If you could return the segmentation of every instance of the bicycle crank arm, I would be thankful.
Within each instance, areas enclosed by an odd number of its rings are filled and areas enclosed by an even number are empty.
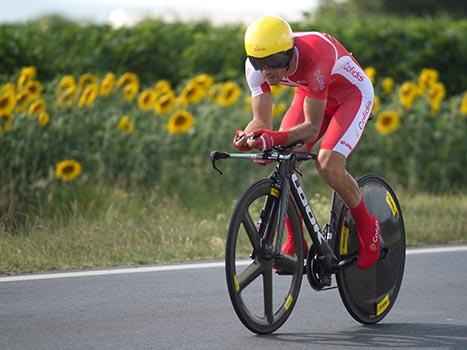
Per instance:
[[[352,256],[352,257],[342,260],[339,261],[338,265],[339,269],[342,269],[352,265],[356,262],[357,258],[357,256]]]

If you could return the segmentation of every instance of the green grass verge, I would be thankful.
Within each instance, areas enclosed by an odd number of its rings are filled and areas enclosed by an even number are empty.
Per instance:
[[[213,203],[208,209],[196,205],[197,201],[193,199],[189,207],[177,198],[162,198],[158,190],[143,194],[126,192],[120,189],[92,188],[79,188],[73,202],[45,201],[31,210],[21,231],[12,233],[0,225],[0,274],[6,274],[73,269],[160,263],[174,261],[188,261],[200,259],[222,259],[224,252],[224,244],[229,218],[235,203],[234,196],[223,197],[222,204]],[[437,196],[428,194],[411,195],[404,193],[399,193],[405,220],[407,236],[407,245],[412,246],[467,243],[467,194]],[[321,225],[327,220],[329,202],[328,195],[311,195],[312,204]],[[63,198],[71,198],[67,193]]]

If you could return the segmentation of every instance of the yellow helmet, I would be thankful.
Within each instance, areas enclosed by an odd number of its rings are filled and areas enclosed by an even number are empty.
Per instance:
[[[266,15],[254,20],[248,27],[245,33],[244,43],[247,55],[251,57],[262,58],[281,52],[290,50],[293,46],[293,34],[290,25],[285,20],[278,16]]]

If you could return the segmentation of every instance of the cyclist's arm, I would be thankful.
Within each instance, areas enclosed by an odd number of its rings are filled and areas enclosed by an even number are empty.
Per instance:
[[[245,60],[245,77],[252,94],[252,104],[253,120],[244,128],[245,133],[260,129],[272,130],[272,109],[273,103],[270,86],[266,81],[262,73],[255,70],[248,58]]]
[[[315,140],[318,135],[321,123],[324,113],[326,105],[326,99],[318,99],[306,96],[304,102],[304,113],[305,121],[301,124],[294,127],[288,130],[288,144],[297,141],[303,141],[306,143],[310,141]]]
[[[248,133],[255,130],[262,129],[272,130],[272,108],[273,102],[271,92],[267,92],[262,94],[252,97],[252,106],[253,118],[245,128],[243,132]]]

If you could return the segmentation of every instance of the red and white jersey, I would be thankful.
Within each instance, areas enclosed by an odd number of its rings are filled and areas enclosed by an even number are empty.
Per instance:
[[[299,87],[307,91],[307,96],[318,99],[327,100],[331,105],[338,104],[357,91],[364,97],[373,98],[373,89],[370,81],[363,70],[352,56],[339,41],[327,34],[319,32],[306,32],[304,33],[294,33],[294,48],[298,59],[294,72],[281,80],[281,84],[291,86]],[[270,91],[270,87],[261,72],[254,69],[247,57],[245,65],[245,75],[253,97]]]

